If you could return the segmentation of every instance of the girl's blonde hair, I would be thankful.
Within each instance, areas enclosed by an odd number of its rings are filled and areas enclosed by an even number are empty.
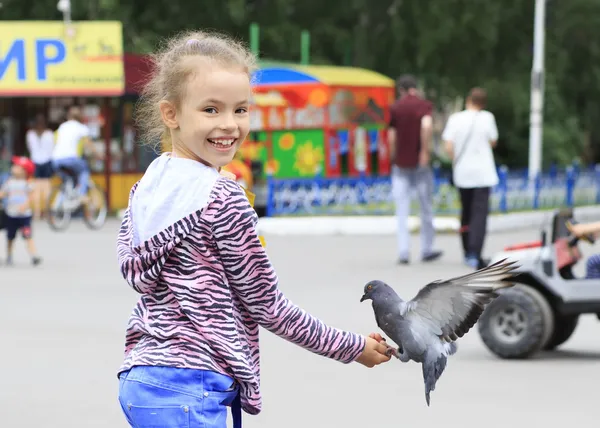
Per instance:
[[[257,69],[257,58],[242,43],[222,34],[197,31],[187,31],[176,36],[166,42],[159,51],[151,55],[153,68],[152,75],[142,91],[136,114],[136,120],[139,128],[142,144],[170,143],[170,132],[162,120],[159,105],[163,99],[173,103],[179,110],[189,77],[193,75],[197,64],[187,60],[191,57],[202,57],[226,67],[239,67],[252,79],[253,72]]]

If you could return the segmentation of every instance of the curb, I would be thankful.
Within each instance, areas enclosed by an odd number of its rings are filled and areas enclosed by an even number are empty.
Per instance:
[[[286,217],[260,218],[258,226],[259,233],[266,235],[277,235],[281,236],[304,235],[395,235],[397,231],[397,222],[395,216],[347,216],[345,217]],[[490,215],[487,228],[489,233],[523,230],[539,229],[551,221],[554,211],[549,210]],[[434,217],[434,227],[437,233],[456,233],[460,227],[460,221],[458,217],[441,217]],[[579,222],[600,221],[600,206],[589,206],[574,208],[574,216]],[[410,232],[417,232],[420,228],[420,218],[410,215],[408,223]]]
[[[315,217],[260,217],[258,225],[259,234],[282,236],[307,235],[395,235],[397,231],[397,222],[395,216],[319,216]],[[538,229],[550,223],[554,210],[546,210],[544,211],[535,211],[489,215],[487,229],[488,233]],[[461,225],[458,216],[439,216],[434,218],[434,227],[437,233],[456,233]],[[600,206],[574,207],[574,216],[579,222],[600,221]],[[420,228],[420,218],[416,216],[410,216],[408,222],[410,232],[418,232]],[[118,211],[118,217],[122,218],[124,210]]]
[[[395,234],[397,229],[397,219],[392,216],[349,216],[345,217],[304,217],[294,218],[276,217],[270,218],[264,217],[259,219],[258,227],[259,233],[266,235],[278,235],[282,236],[299,235],[386,235]],[[434,222],[435,231],[448,233],[458,230],[460,223],[458,219],[451,217],[435,217]],[[420,218],[411,215],[408,220],[408,225],[411,232],[419,231],[420,226]]]

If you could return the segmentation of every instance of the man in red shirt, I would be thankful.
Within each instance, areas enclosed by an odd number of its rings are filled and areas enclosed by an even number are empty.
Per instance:
[[[431,102],[420,97],[417,91],[417,83],[415,77],[408,75],[403,75],[398,80],[400,98],[392,105],[390,110],[389,137],[393,163],[392,168],[392,190],[395,201],[398,224],[398,252],[400,264],[408,264],[410,257],[410,234],[408,228],[408,219],[410,211],[411,193],[415,189],[419,199],[421,214],[421,255],[422,261],[432,261],[438,259],[443,253],[433,249],[433,243],[435,232],[433,224],[433,173],[430,167],[430,156],[432,133],[432,116],[433,106]]]

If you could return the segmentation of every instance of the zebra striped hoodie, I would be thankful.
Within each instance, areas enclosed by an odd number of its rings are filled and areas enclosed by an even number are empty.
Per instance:
[[[236,182],[197,162],[163,154],[151,164],[142,178],[131,190],[128,208],[122,222],[117,247],[121,272],[125,280],[140,296],[128,323],[125,342],[125,359],[118,373],[137,365],[151,365],[210,370],[231,376],[240,384],[242,407],[249,414],[258,414],[261,410],[259,347],[259,325],[280,336],[312,352],[346,363],[354,361],[364,349],[365,341],[362,336],[339,330],[326,325],[289,301],[278,287],[278,278],[260,241],[256,228],[258,218],[245,193]]]

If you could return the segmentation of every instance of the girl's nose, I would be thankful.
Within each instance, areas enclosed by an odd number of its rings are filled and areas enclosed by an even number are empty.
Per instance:
[[[234,130],[237,128],[237,124],[233,115],[226,115],[223,121],[220,126],[220,129],[225,130]]]

